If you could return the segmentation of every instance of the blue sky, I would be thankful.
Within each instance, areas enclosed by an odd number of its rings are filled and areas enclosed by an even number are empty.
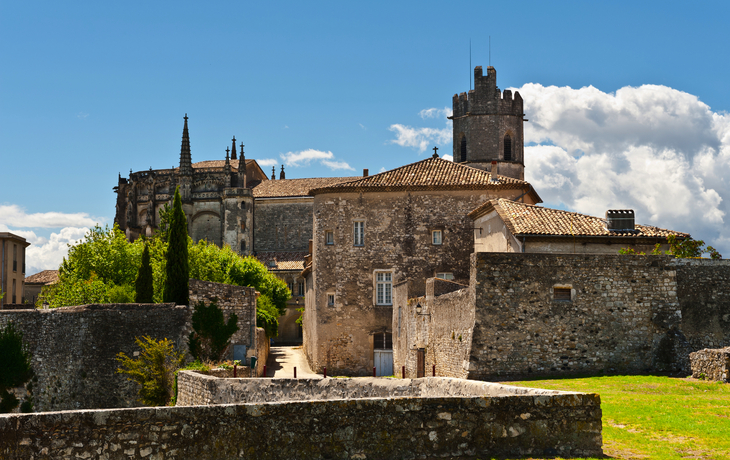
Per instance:
[[[233,134],[246,145],[246,157],[286,164],[288,178],[347,175],[396,167],[425,158],[434,144],[445,154],[451,150],[450,127],[445,117],[454,93],[469,90],[469,40],[472,44],[472,65],[488,66],[491,35],[491,64],[497,68],[499,88],[518,88],[525,99],[527,126],[526,174],[549,205],[602,216],[606,207],[634,207],[639,222],[688,231],[730,254],[730,235],[724,228],[730,216],[730,194],[725,178],[730,171],[730,132],[726,25],[730,6],[721,2],[472,2],[217,2],[213,5],[200,2],[3,2],[0,6],[0,227],[26,236],[36,249],[28,254],[29,269],[54,268],[69,242],[95,222],[112,224],[117,173],[177,165],[183,114],[189,114],[193,161],[222,158]]]

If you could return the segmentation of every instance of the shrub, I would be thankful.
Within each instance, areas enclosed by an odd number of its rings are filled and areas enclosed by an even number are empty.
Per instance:
[[[29,381],[33,376],[30,353],[23,342],[23,337],[22,332],[16,330],[14,325],[11,321],[7,326],[0,331],[0,413],[8,413],[18,406],[20,401],[8,390],[22,385]],[[23,409],[29,411],[32,407],[30,401],[25,401],[29,404],[24,404]]]
[[[132,359],[122,352],[115,356],[120,365],[116,372],[128,375],[128,380],[139,383],[139,401],[149,406],[157,406],[166,405],[171,399],[175,372],[182,364],[184,360],[184,353],[175,351],[173,342],[166,338],[159,341],[145,335],[142,339],[135,337],[135,342],[142,350],[137,359]]]
[[[230,339],[235,332],[239,329],[237,323],[237,315],[231,314],[227,323],[224,319],[223,313],[214,299],[207,307],[202,301],[196,305],[192,316],[192,323],[193,331],[190,335],[189,340],[189,350],[191,355],[196,359],[204,361],[219,361],[230,343]]]

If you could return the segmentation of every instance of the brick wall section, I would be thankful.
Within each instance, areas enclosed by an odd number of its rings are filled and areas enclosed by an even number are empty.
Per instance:
[[[311,196],[297,200],[293,199],[282,200],[278,199],[255,199],[255,228],[254,232],[255,244],[254,250],[258,252],[267,251],[307,251],[312,232],[313,218],[312,214],[313,202]]]
[[[131,357],[140,350],[135,343],[135,337],[149,336],[155,339],[167,338],[173,341],[177,350],[188,351],[188,336],[192,331],[191,323],[192,307],[169,304],[109,304],[77,306],[45,310],[18,310],[0,311],[0,328],[12,321],[23,334],[32,356],[32,366],[38,378],[33,390],[34,411],[47,411],[138,406],[136,384],[128,381],[125,375],[115,373],[118,366],[115,356],[121,351]],[[191,280],[190,300],[217,297],[226,317],[231,312],[235,311],[239,318],[239,333],[231,340],[242,340],[249,346],[248,323],[255,320],[255,291],[251,288],[232,286]],[[258,338],[258,342],[268,346],[265,338]]]
[[[715,381],[730,382],[730,346],[722,349],[704,349],[690,354],[691,369],[693,378],[704,379]]]
[[[272,459],[374,458],[403,459],[440,457],[465,458],[503,456],[602,456],[600,397],[594,394],[530,394],[526,391],[522,395],[367,399],[128,409],[0,416],[0,457],[7,459],[103,458],[116,459],[164,458],[169,459],[209,459],[232,458],[265,460]]]

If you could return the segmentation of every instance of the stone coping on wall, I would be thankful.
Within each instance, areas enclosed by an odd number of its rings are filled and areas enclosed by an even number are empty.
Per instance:
[[[585,395],[581,393],[520,387],[495,383],[444,377],[431,377],[412,379],[378,378],[371,377],[315,379],[263,378],[229,378],[228,374],[212,375],[194,371],[179,371],[177,405],[205,405],[243,403],[259,403],[293,401],[330,400],[342,400],[372,398],[417,397],[415,398],[446,397],[485,397],[534,396]]]
[[[528,457],[563,457],[602,456],[601,412],[599,395],[522,388],[479,382],[455,382],[459,379],[429,378],[405,382],[394,379],[329,379],[316,381],[285,379],[217,379],[202,375],[199,381],[246,381],[269,386],[310,385],[314,388],[378,387],[378,391],[392,392],[394,388],[434,395],[458,389],[469,395],[486,389],[496,395],[437,397],[388,397],[303,401],[123,409],[86,410],[29,414],[0,415],[0,459],[104,458],[109,459],[213,459],[232,458],[265,460],[272,459],[379,459]]]

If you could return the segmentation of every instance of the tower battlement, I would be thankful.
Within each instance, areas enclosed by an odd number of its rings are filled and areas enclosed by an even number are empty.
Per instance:
[[[523,116],[523,102],[519,92],[515,92],[514,97],[511,90],[500,91],[496,84],[496,70],[491,66],[487,68],[487,75],[483,75],[481,65],[474,68],[474,89],[453,96],[453,117],[465,116],[468,114],[476,115],[483,114],[506,114],[518,116]]]
[[[519,179],[524,179],[523,138],[523,99],[519,93],[508,90],[501,91],[497,86],[495,68],[489,65],[485,76],[480,65],[474,68],[474,89],[454,95],[452,99],[453,107],[453,149],[454,161],[482,169],[491,169],[491,162],[498,162],[498,174]]]

